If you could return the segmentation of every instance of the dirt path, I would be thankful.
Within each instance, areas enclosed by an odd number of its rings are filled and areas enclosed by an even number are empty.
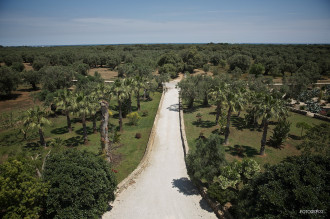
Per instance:
[[[175,87],[175,82],[167,83],[168,89],[165,95],[158,122],[154,144],[150,157],[148,166],[145,169],[138,177],[135,182],[125,190],[120,193],[112,205],[112,209],[104,214],[102,218],[118,218],[122,219],[131,218],[189,218],[217,218],[212,210],[202,198],[187,176],[183,150],[181,141],[179,125],[178,91]]]

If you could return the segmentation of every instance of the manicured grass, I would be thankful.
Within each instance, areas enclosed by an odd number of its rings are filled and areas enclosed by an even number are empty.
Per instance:
[[[229,138],[231,143],[227,146],[225,146],[226,158],[229,162],[235,159],[241,159],[245,157],[249,157],[258,161],[262,166],[267,163],[274,164],[279,162],[288,156],[299,155],[300,151],[295,148],[301,142],[300,137],[300,129],[296,128],[296,123],[302,121],[312,125],[313,124],[320,124],[322,121],[294,113],[290,113],[290,117],[287,119],[292,123],[289,137],[281,149],[274,148],[268,145],[266,148],[266,156],[259,156],[260,145],[262,134],[261,128],[249,128],[244,126],[243,117],[244,119],[244,112],[238,117],[236,112],[231,120],[230,134]],[[187,109],[185,104],[184,107],[184,116],[186,133],[188,142],[190,149],[195,150],[195,142],[202,131],[206,138],[212,133],[216,133],[219,134],[219,125],[215,124],[215,106],[204,107],[200,103],[196,103],[193,109]],[[272,135],[272,131],[275,126],[275,121],[269,125],[269,128],[267,137],[268,141]],[[198,124],[196,116],[198,112],[202,114],[202,122]],[[224,140],[224,136],[222,133],[221,136]]]
[[[123,118],[124,130],[121,134],[120,141],[116,146],[121,146],[114,151],[114,158],[115,162],[113,168],[119,172],[116,174],[118,182],[119,182],[127,176],[136,168],[143,156],[146,148],[149,136],[158,107],[161,94],[160,92],[156,92],[152,95],[151,93],[152,101],[141,101],[141,110],[148,110],[148,116],[142,118],[137,126],[132,126],[128,124],[128,118]],[[76,148],[80,150],[85,150],[96,154],[100,154],[100,133],[98,132],[94,134],[92,130],[92,121],[87,121],[88,139],[89,141],[87,145],[83,145],[82,132],[82,125],[80,119],[73,116],[72,124],[73,132],[68,134],[67,130],[66,117],[62,115],[58,115],[57,117],[50,117],[52,124],[45,128],[46,141],[56,138],[59,138],[63,140],[66,146],[65,148]],[[11,129],[0,131],[0,163],[12,156],[34,156],[39,153],[45,155],[50,149],[54,150],[51,146],[45,149],[38,144],[39,136],[37,131],[30,132],[26,141],[23,138],[18,129],[11,128]],[[111,124],[118,126],[118,113],[116,110],[117,101],[113,98],[110,103],[110,108],[114,115],[109,119]],[[138,131],[143,136],[139,139],[135,139],[135,135]],[[133,110],[136,109],[136,102],[133,98]],[[99,128],[100,121],[97,121],[97,127]]]

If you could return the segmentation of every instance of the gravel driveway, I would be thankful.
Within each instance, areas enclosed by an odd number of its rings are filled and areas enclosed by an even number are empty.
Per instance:
[[[133,184],[119,194],[116,199],[111,205],[112,209],[104,214],[103,218],[110,218],[121,219],[132,218],[136,219],[141,218],[164,218],[168,219],[177,218],[217,218],[212,210],[202,198],[196,189],[188,178],[185,165],[179,125],[179,113],[178,90],[175,88],[176,82],[171,82],[167,84],[168,89],[164,97],[163,104],[160,113],[159,120],[157,126],[153,149],[150,155],[149,164],[137,178]]]

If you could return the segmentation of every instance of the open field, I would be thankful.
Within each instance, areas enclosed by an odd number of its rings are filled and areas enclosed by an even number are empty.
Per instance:
[[[118,78],[117,75],[118,77],[118,72],[109,70],[109,68],[103,68],[99,67],[97,68],[93,68],[89,69],[88,74],[94,76],[94,73],[97,71],[101,76],[104,80],[114,80]]]
[[[300,129],[296,128],[296,123],[302,121],[303,121],[311,125],[314,124],[320,124],[322,121],[291,112],[288,120],[292,123],[289,137],[281,149],[274,148],[268,145],[266,148],[266,156],[260,156],[259,154],[261,137],[262,137],[262,130],[259,128],[254,129],[244,126],[244,112],[238,117],[236,114],[232,117],[230,130],[230,145],[225,146],[226,154],[226,159],[231,162],[235,159],[241,159],[245,157],[255,158],[262,166],[267,163],[272,164],[276,164],[288,156],[299,155],[300,151],[295,148],[301,142],[300,137]],[[201,132],[207,137],[212,133],[219,133],[219,125],[215,125],[215,106],[207,107],[202,106],[197,102],[192,110],[186,108],[184,104],[184,118],[187,138],[189,146],[193,151],[195,148],[195,141],[199,136]],[[276,121],[273,121],[269,126],[267,139],[270,139]],[[198,124],[196,116],[198,112],[202,114],[202,122]],[[221,136],[224,138],[223,133]]]

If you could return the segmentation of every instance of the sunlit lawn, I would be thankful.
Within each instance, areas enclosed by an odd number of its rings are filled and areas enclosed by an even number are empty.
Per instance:
[[[162,93],[156,92],[152,95],[151,93],[152,101],[141,101],[141,110],[148,110],[148,116],[142,117],[137,127],[128,124],[128,119],[124,118],[123,122],[124,126],[124,130],[120,137],[120,142],[115,146],[120,146],[114,152],[114,160],[115,162],[113,168],[119,172],[116,174],[118,183],[134,170],[139,163],[143,156],[146,148],[149,136],[158,107],[161,94]],[[73,132],[68,134],[67,130],[66,117],[62,115],[58,115],[49,118],[53,124],[45,128],[45,135],[48,142],[52,139],[59,138],[63,140],[66,147],[64,148],[75,148],[92,152],[96,154],[100,154],[100,133],[98,132],[94,134],[92,128],[92,121],[87,121],[88,139],[89,141],[87,145],[83,145],[82,132],[82,125],[80,119],[73,115],[73,120],[72,120]],[[45,149],[39,145],[39,136],[37,131],[29,132],[27,141],[23,140],[23,135],[19,133],[19,129],[15,128],[0,131],[0,163],[12,156],[22,155],[34,156],[39,153],[45,155],[49,149],[53,150],[51,146]],[[115,99],[112,99],[110,107],[114,115],[110,119],[110,123],[116,126],[118,125],[118,113],[115,106],[117,103]],[[134,137],[137,132],[141,133],[142,137],[138,139]],[[136,110],[136,101],[133,99],[133,110]],[[97,121],[97,127],[99,128],[100,121]]]
[[[295,148],[301,142],[300,137],[300,133],[301,129],[296,128],[296,123],[302,121],[312,124],[320,124],[322,121],[294,113],[290,113],[290,117],[288,119],[291,123],[291,130],[288,138],[281,149],[274,148],[268,145],[266,148],[266,156],[259,156],[260,145],[262,134],[262,128],[251,128],[245,127],[243,119],[244,119],[244,112],[238,117],[236,112],[231,120],[230,135],[230,143],[228,146],[224,146],[226,153],[226,159],[231,162],[235,159],[241,159],[245,157],[249,157],[257,160],[262,166],[267,163],[274,164],[279,162],[288,156],[299,155],[300,151]],[[185,104],[184,107],[184,116],[186,133],[189,146],[192,150],[195,150],[195,142],[201,132],[207,137],[213,132],[219,134],[219,125],[215,124],[215,106],[205,107],[198,103],[197,102],[192,110],[187,109]],[[276,124],[272,123],[269,127],[267,139],[269,140],[272,134],[272,131]],[[198,113],[202,113],[202,122],[198,124],[196,116]],[[222,133],[221,136],[224,140],[224,136]]]

